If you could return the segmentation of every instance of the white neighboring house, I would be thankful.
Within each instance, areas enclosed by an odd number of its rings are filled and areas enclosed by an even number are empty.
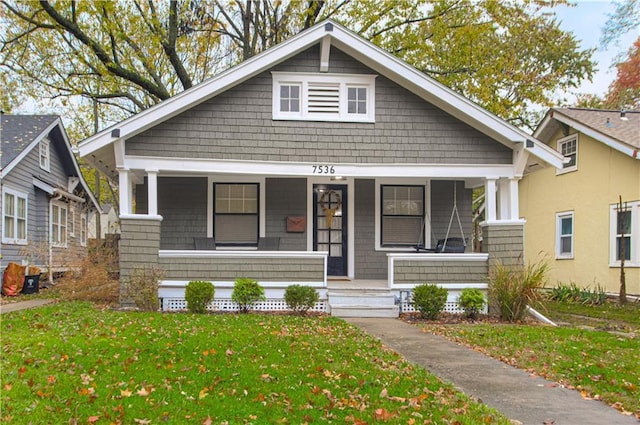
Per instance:
[[[106,234],[115,234],[120,233],[120,230],[118,216],[115,208],[110,204],[106,204],[102,206],[102,213],[100,213],[100,239],[105,239]],[[88,225],[88,239],[97,239],[97,211],[90,215]]]

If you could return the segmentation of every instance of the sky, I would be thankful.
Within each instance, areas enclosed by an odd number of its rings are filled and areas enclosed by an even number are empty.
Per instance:
[[[621,37],[617,46],[612,43],[606,50],[602,49],[599,41],[602,33],[602,29],[610,14],[614,13],[615,7],[613,1],[595,0],[572,0],[574,7],[560,6],[553,8],[562,29],[573,32],[577,39],[581,41],[581,48],[598,48],[594,54],[594,59],[597,63],[598,71],[591,82],[586,81],[574,92],[581,93],[590,93],[602,96],[607,90],[609,85],[616,78],[616,69],[611,67],[618,53],[626,53],[640,34],[640,28],[629,32]],[[575,100],[574,93],[567,93],[569,101]]]

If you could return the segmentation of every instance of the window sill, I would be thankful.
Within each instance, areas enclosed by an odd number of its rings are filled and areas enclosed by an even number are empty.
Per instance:
[[[556,175],[560,175],[578,171],[578,167],[576,166],[573,167],[564,169],[556,171]]]
[[[556,256],[555,259],[558,260],[573,260],[574,258],[574,256],[572,255],[562,255],[560,256]]]
[[[3,244],[14,245],[28,245],[28,244],[27,240],[22,240],[8,239],[4,239],[3,237],[2,242]]]
[[[634,262],[625,262],[625,269],[628,268],[640,268],[640,263]],[[618,262],[614,263],[610,263],[609,266],[611,268],[620,268],[620,263]]]

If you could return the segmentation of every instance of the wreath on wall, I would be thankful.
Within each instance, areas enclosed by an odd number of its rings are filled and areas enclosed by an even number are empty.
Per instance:
[[[326,224],[327,228],[331,228],[333,218],[336,212],[340,210],[342,206],[342,201],[341,197],[339,193],[333,190],[329,190],[322,193],[319,202],[320,206],[323,211],[325,215]],[[335,195],[335,208],[330,208],[331,200],[331,195]]]

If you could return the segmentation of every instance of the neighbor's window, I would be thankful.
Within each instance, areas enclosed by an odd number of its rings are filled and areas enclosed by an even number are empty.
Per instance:
[[[559,259],[569,259],[574,257],[574,212],[566,212],[564,213],[560,213],[556,215],[556,257]]]
[[[578,135],[576,134],[558,140],[558,151],[564,156],[571,160],[566,164],[564,164],[563,169],[558,171],[558,173],[562,173],[577,170],[577,162],[578,140]]]
[[[86,246],[87,244],[87,217],[86,213],[82,213],[80,217],[80,242],[82,246]]]
[[[51,240],[53,245],[59,247],[67,247],[67,218],[68,210],[66,205],[62,204],[52,204],[51,211]]]
[[[215,183],[214,188],[214,237],[217,245],[242,246],[256,246],[258,241],[259,221],[259,183],[243,183],[239,184],[227,183]]]
[[[610,230],[611,234],[610,253],[610,263],[613,267],[619,265],[622,257],[622,252],[624,247],[625,266],[636,267],[640,267],[640,201],[628,202],[623,210],[618,210],[618,205],[612,205],[610,212]]]
[[[381,185],[381,246],[392,247],[415,246],[419,240],[422,229],[422,224],[424,217],[424,202],[425,194],[423,186],[413,186]]]
[[[71,208],[70,206],[69,215],[68,228],[69,236],[71,237],[75,237],[75,211],[72,206]]]
[[[2,242],[9,244],[18,244],[22,245],[27,243],[27,195],[10,189],[3,189],[3,202],[2,213],[3,217],[2,228]]]
[[[43,170],[50,171],[50,143],[49,139],[45,138],[46,139],[41,140],[39,144],[39,165]]]

